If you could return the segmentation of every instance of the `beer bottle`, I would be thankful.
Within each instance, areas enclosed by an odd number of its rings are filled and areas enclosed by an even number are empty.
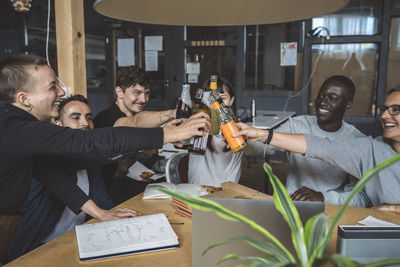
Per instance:
[[[210,75],[210,86],[209,86],[211,93],[210,98],[210,102],[212,103],[217,102],[220,104],[227,115],[232,118],[235,123],[237,120],[235,115],[231,107],[225,104],[221,96],[224,93],[222,85],[219,89],[217,83],[218,79],[218,75]],[[221,123],[221,120],[218,120],[218,127],[216,130],[215,124],[212,120],[211,130],[210,128],[210,134],[217,134],[217,130],[219,133],[219,127]]]
[[[188,84],[183,84],[181,95],[181,97],[179,99],[177,106],[176,117],[177,119],[181,118],[184,121],[192,115],[192,105],[190,95],[190,85]]]
[[[216,101],[220,104],[222,105],[223,103],[222,99],[220,95],[220,93],[217,86],[218,76],[216,75],[210,75],[210,83],[209,88],[211,93],[210,96],[211,103],[216,102]]]
[[[246,147],[247,145],[243,137],[242,136],[234,137],[233,138],[233,133],[238,132],[238,129],[234,122],[234,119],[230,116],[228,112],[224,110],[220,103],[216,101],[211,104],[213,110],[219,111],[218,112],[221,119],[221,124],[220,128],[222,132],[223,135],[228,143],[230,147],[233,152],[237,152]]]
[[[208,97],[208,96],[204,91],[204,90],[200,88],[196,90],[196,92],[195,97],[193,101],[193,114],[197,114],[198,113],[203,112],[209,115],[210,115],[210,110],[204,101],[207,101]],[[207,148],[208,133],[207,132],[205,136],[200,136],[192,137],[190,140],[189,152],[192,153],[203,155],[205,152]],[[204,131],[204,129],[200,129],[198,130]]]
[[[212,103],[216,101],[222,105],[223,102],[221,97],[217,89],[217,84],[218,76],[216,75],[210,75],[209,92],[209,102]],[[220,117],[218,113],[212,109],[211,110],[211,127],[209,133],[212,135],[218,135],[220,131],[219,127],[220,127],[221,122]]]
[[[220,94],[224,94],[224,91],[222,86],[221,85],[219,89],[218,86],[218,76],[216,75],[210,75],[210,86],[209,86],[211,93],[211,103],[215,102],[216,100],[228,113],[232,113],[231,116],[233,113],[233,111],[232,111],[230,106],[229,106],[224,103],[222,98]]]
[[[183,84],[181,95],[181,97],[180,97],[177,105],[176,116],[177,119],[182,119],[182,121],[184,121],[188,119],[192,114],[192,104],[190,94],[190,85],[188,84]],[[181,141],[179,142],[183,145],[180,149],[187,149],[190,145],[189,139],[187,140]],[[174,146],[178,149],[180,147]]]

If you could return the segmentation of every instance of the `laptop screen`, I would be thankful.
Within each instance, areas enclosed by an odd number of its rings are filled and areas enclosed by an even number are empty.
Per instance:
[[[242,256],[263,256],[263,253],[242,242],[237,242],[216,247],[210,250],[202,257],[203,251],[216,242],[224,239],[243,236],[249,236],[262,241],[260,234],[241,222],[233,222],[221,218],[213,212],[207,212],[193,209],[192,234],[192,267],[214,266],[225,254],[230,252],[237,253]],[[290,229],[280,213],[276,209],[273,200],[249,199],[212,198],[217,202],[229,209],[245,216],[253,220],[265,228],[276,237],[294,254],[294,250],[291,239],[291,234]],[[304,225],[307,220],[313,216],[324,211],[324,203],[320,202],[311,202],[293,201],[298,210],[302,221]],[[226,261],[219,266],[233,266],[246,263],[242,261]]]

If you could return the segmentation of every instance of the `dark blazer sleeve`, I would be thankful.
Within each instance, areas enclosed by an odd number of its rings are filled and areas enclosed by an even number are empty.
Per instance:
[[[75,171],[67,167],[62,165],[62,161],[59,161],[58,158],[52,158],[45,156],[41,156],[36,159],[34,166],[33,172],[33,176],[47,189],[52,193],[56,195],[63,203],[75,213],[78,214],[81,208],[90,198],[77,186],[76,181],[73,177],[75,177]]]
[[[132,153],[116,154],[109,155],[101,154],[96,154],[90,155],[86,154],[74,155],[54,156],[53,158],[59,158],[60,161],[62,161],[64,166],[72,170],[79,170],[93,168],[102,166],[117,162],[127,157],[131,157],[138,154],[136,151]]]
[[[144,128],[122,127],[115,127],[95,129],[90,131],[58,126],[47,122],[27,121],[15,122],[14,127],[4,134],[8,137],[7,142],[4,146],[4,151],[9,153],[12,158],[14,154],[18,158],[33,156],[43,154],[59,155],[74,154],[104,154],[108,155],[122,153],[129,153],[144,149],[162,148],[163,142],[163,128]],[[21,142],[21,140],[29,140],[26,142]]]
[[[100,208],[108,210],[112,208],[113,207],[113,203],[111,198],[109,194],[108,193],[106,186],[103,179],[102,178],[100,168],[90,168],[92,169],[87,169],[87,171],[89,182],[89,196]]]

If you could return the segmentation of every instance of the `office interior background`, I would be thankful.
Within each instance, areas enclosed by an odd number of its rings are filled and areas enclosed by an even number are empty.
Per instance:
[[[400,79],[397,75],[400,68],[400,0],[351,0],[345,8],[332,14],[303,21],[274,24],[243,26],[217,26],[213,27],[187,26],[168,26],[127,22],[105,17],[96,12],[93,7],[94,0],[84,0],[87,82],[87,94],[95,114],[110,105],[113,100],[115,73],[118,65],[117,54],[118,39],[130,38],[134,40],[135,65],[145,69],[145,52],[144,41],[146,36],[162,36],[163,44],[162,50],[157,52],[158,66],[157,71],[152,71],[154,82],[151,89],[151,95],[147,110],[161,110],[173,107],[182,90],[182,84],[188,82],[186,71],[187,62],[200,62],[200,72],[197,83],[190,84],[193,91],[211,74],[217,74],[228,79],[233,83],[237,97],[236,106],[237,110],[249,109],[252,98],[256,100],[257,109],[295,111],[297,115],[314,113],[313,105],[314,99],[323,81],[330,76],[338,74],[351,78],[356,87],[356,94],[352,108],[345,117],[346,121],[353,124],[366,134],[374,136],[381,134],[376,115],[376,107],[382,104],[387,90],[400,85]],[[24,53],[46,56],[47,11],[47,0],[33,0],[31,10],[26,13],[15,12],[9,0],[0,2],[0,60],[13,53]],[[293,66],[280,66],[281,43],[297,42],[297,64]],[[57,69],[57,50],[55,37],[54,4],[51,0],[51,6],[49,44],[49,58],[53,67]]]

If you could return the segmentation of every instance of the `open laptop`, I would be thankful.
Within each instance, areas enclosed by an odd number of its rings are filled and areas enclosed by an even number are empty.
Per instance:
[[[242,256],[261,256],[263,253],[242,242],[237,242],[216,247],[210,250],[202,257],[202,252],[211,245],[223,239],[244,236],[250,236],[259,240],[263,240],[260,234],[241,222],[234,222],[222,219],[213,212],[207,212],[193,209],[192,230],[192,267],[202,267],[215,266],[219,259],[229,252],[237,253]],[[276,237],[294,254],[294,250],[291,239],[291,234],[290,229],[280,213],[276,210],[273,200],[245,199],[211,198],[229,209],[245,216],[253,220],[265,228]],[[320,202],[311,202],[293,201],[298,210],[302,221],[304,225],[307,220],[313,216],[324,211],[324,203]],[[243,261],[234,261],[230,260],[221,264],[220,266],[232,266],[247,263]]]

